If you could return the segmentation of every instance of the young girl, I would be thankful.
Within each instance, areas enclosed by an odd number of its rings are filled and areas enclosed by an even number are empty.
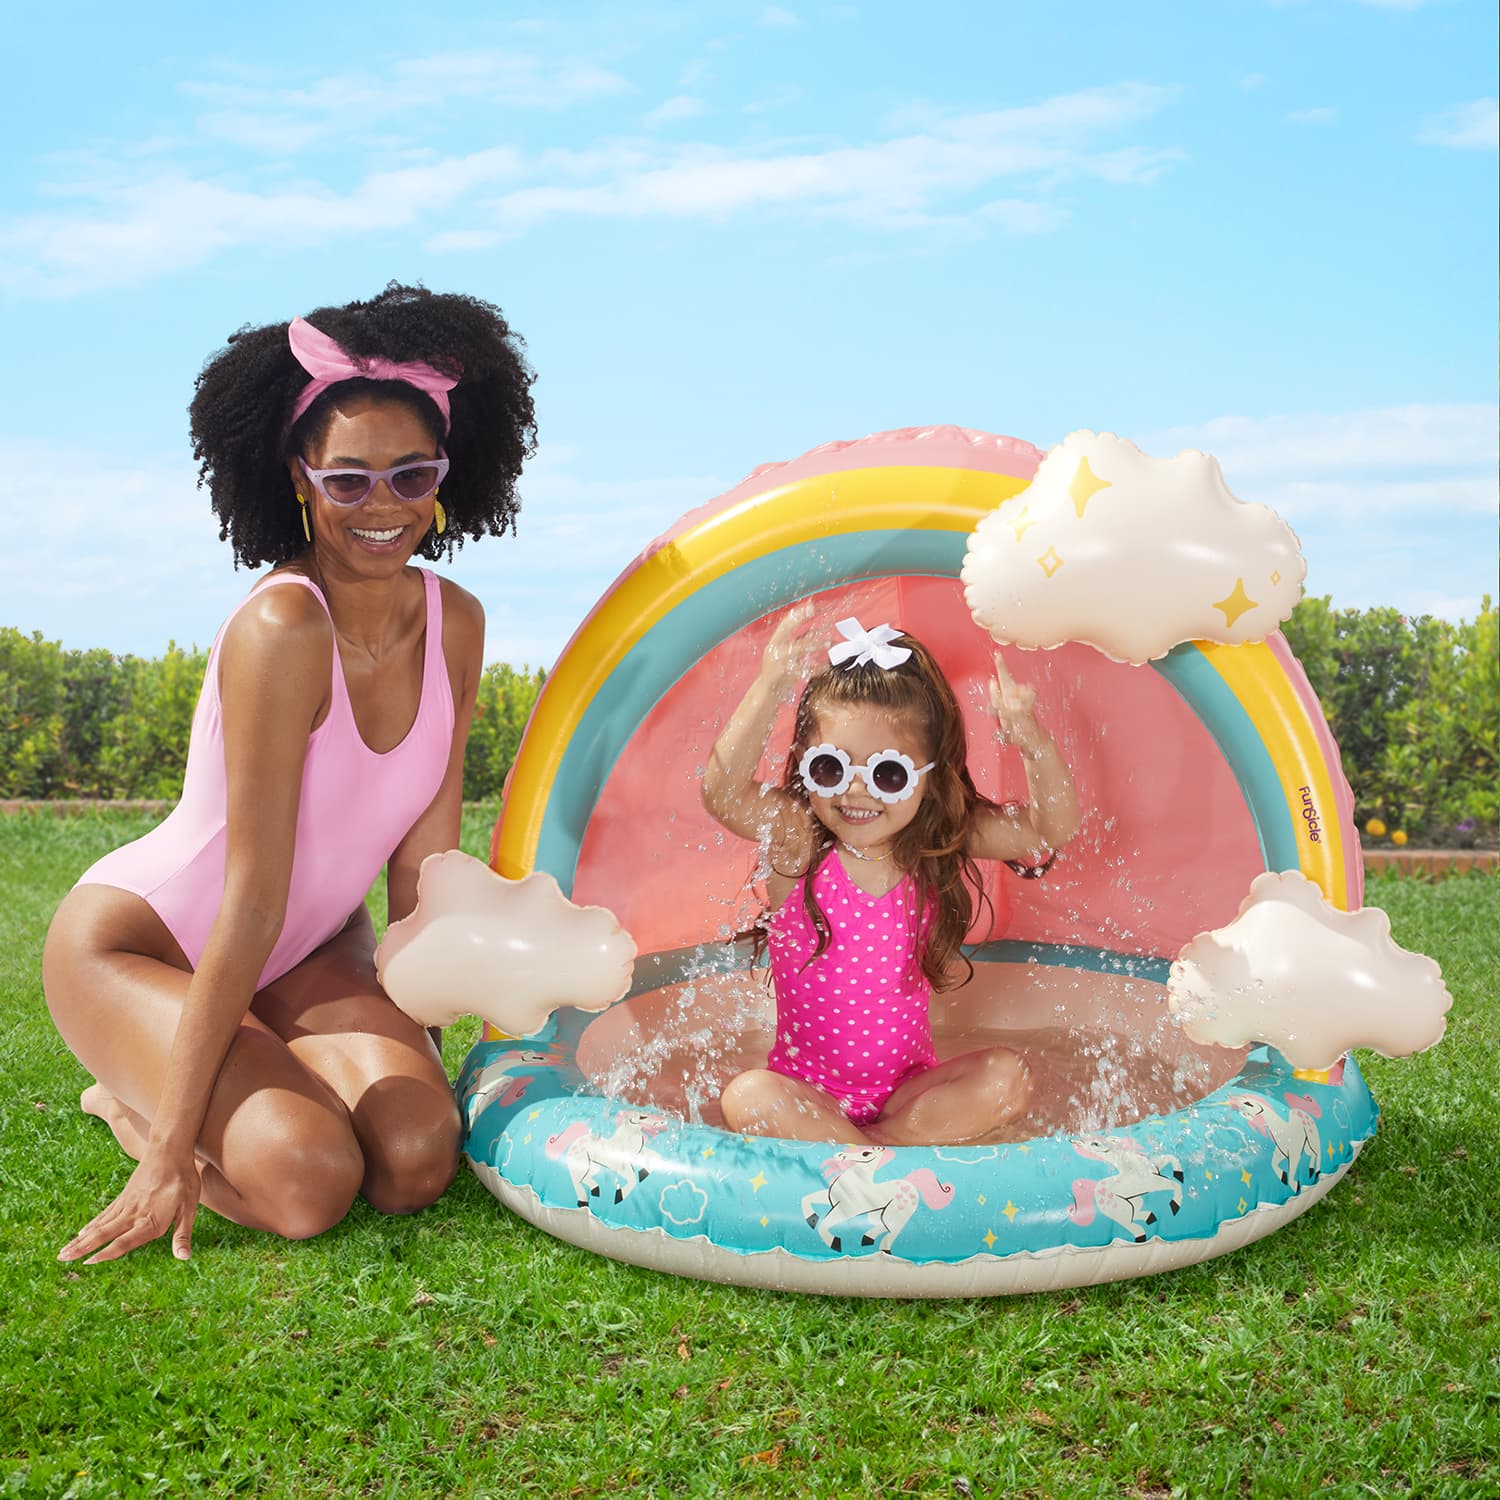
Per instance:
[[[975,859],[1044,866],[1078,829],[1079,816],[1070,772],[1032,710],[1036,690],[1012,681],[997,653],[990,694],[1003,737],[1024,755],[1030,802],[999,806],[979,796],[967,770],[964,723],[955,695],[924,645],[884,625],[867,632],[855,619],[839,622],[844,640],[828,650],[805,632],[813,610],[806,604],[788,614],[768,642],[760,673],[714,745],[703,781],[704,806],[728,830],[769,844],[769,963],[777,1001],[776,1039],[766,1066],[733,1077],[720,1101],[728,1128],[745,1133],[859,1144],[952,1144],[985,1138],[1019,1117],[1029,1102],[1030,1076],[1023,1058],[1010,1048],[994,1047],[937,1063],[927,1009],[931,991],[956,987],[968,977],[960,949],[983,895]],[[780,704],[812,666],[819,666],[797,703],[793,745],[782,786],[759,784],[755,774]]]

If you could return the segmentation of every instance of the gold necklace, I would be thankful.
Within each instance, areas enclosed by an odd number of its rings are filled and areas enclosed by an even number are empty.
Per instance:
[[[839,838],[838,844],[858,860],[866,862],[882,862],[891,858],[894,850],[889,848],[884,854],[877,855],[863,852]]]

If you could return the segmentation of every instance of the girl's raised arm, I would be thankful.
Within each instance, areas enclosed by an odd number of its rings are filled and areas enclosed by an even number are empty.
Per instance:
[[[976,816],[967,846],[973,857],[1043,864],[1076,834],[1081,820],[1071,774],[1049,733],[1037,721],[1034,710],[1036,691],[1032,686],[1013,681],[999,652],[994,652],[995,676],[989,687],[1003,742],[1015,746],[1022,755],[1028,789],[1028,801],[1022,806],[982,807]]]
[[[703,775],[702,802],[707,811],[728,830],[756,841],[769,832],[777,840],[801,831],[810,817],[804,807],[782,789],[756,781],[756,773],[780,707],[807,675],[810,664],[823,654],[819,640],[805,632],[814,608],[808,603],[792,609],[777,626],[766,647],[758,675],[715,742]]]

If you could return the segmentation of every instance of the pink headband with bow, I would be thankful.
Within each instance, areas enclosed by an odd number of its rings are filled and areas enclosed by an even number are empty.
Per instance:
[[[333,339],[298,317],[289,324],[288,341],[295,358],[312,378],[299,394],[292,409],[291,423],[295,424],[322,391],[352,378],[401,381],[430,396],[442,414],[446,431],[451,424],[450,405],[447,393],[459,383],[422,361],[398,362],[379,357],[362,358],[357,362]]]

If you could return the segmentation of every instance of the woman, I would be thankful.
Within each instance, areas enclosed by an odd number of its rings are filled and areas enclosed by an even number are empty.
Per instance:
[[[275,565],[225,624],[214,646],[194,722],[181,803],[155,831],[98,862],[62,902],[48,934],[43,967],[47,1003],[65,1041],[96,1080],[81,1105],[107,1122],[136,1167],[122,1193],[61,1250],[60,1260],[112,1260],[172,1229],[173,1254],[186,1259],[199,1202],[238,1223],[301,1239],[340,1222],[357,1193],[386,1213],[410,1213],[436,1200],[455,1174],[461,1129],[448,1081],[430,1037],[386,998],[374,978],[374,932],[362,898],[384,864],[392,921],[413,909],[421,860],[458,843],[464,748],[482,666],[483,612],[473,596],[410,562],[514,527],[516,475],[535,443],[530,371],[500,311],[478,300],[393,285],[375,299],[236,334],[200,375],[190,414],[195,452],[237,565]]]

